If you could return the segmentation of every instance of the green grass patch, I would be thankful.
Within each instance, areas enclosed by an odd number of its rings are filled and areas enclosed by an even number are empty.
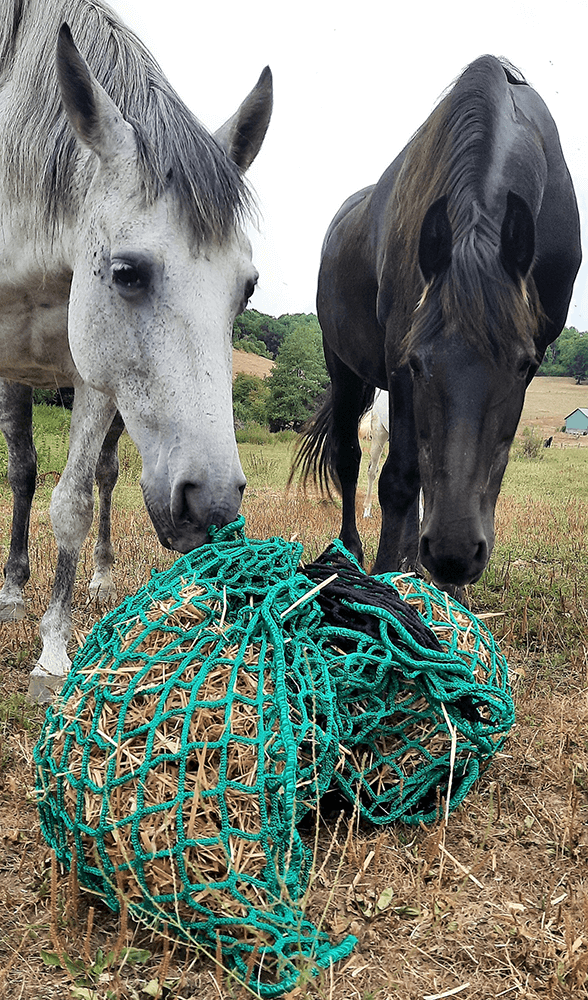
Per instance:
[[[290,445],[295,444],[298,439],[298,435],[295,431],[287,430],[272,432],[265,426],[252,422],[247,422],[245,426],[236,430],[236,439],[238,444],[269,445],[288,444]]]
[[[0,734],[5,733],[9,730],[25,730],[36,739],[40,733],[45,713],[45,707],[29,703],[23,693],[11,692],[5,696],[0,697]]]
[[[556,506],[564,505],[571,498],[588,502],[588,448],[567,447],[543,449],[541,460],[530,459],[514,452],[506,471],[501,492],[505,496],[523,499],[527,497],[552,503]]]
[[[39,478],[42,482],[44,477],[53,477],[53,486],[55,482],[55,476],[59,475],[63,469],[67,460],[71,415],[69,411],[57,407],[41,404],[35,406],[33,412],[33,439],[37,451],[38,471]],[[8,452],[4,437],[0,434],[0,489],[6,488],[9,492],[7,473]]]

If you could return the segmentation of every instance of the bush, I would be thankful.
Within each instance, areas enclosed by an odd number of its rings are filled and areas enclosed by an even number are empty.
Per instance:
[[[239,424],[246,424],[252,422],[258,424],[263,424],[267,422],[267,404],[269,399],[270,391],[264,379],[257,376],[245,373],[238,373],[233,382],[233,404],[235,421]]]
[[[542,434],[538,431],[527,426],[523,430],[521,437],[515,440],[512,457],[516,459],[519,458],[535,460],[542,460],[544,457],[544,442]]]
[[[73,405],[74,392],[73,388],[58,388],[54,390],[35,388],[33,391],[33,402],[36,404],[55,406],[71,410]]]
[[[297,440],[298,436],[295,431],[287,430],[276,432],[271,432],[268,427],[249,421],[242,427],[236,429],[236,437],[237,443],[246,443],[260,445],[265,445],[278,442],[287,443]]]

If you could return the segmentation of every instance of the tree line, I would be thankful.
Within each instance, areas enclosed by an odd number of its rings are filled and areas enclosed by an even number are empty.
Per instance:
[[[244,423],[251,421],[267,425],[274,431],[290,427],[297,429],[314,413],[324,398],[329,381],[323,355],[321,334],[317,318],[314,314],[285,315],[275,318],[248,308],[235,322],[234,345],[239,350],[249,350],[275,360],[275,365],[270,378],[263,379],[243,374],[238,375],[234,384],[234,403],[236,420]],[[573,377],[579,385],[588,379],[588,332],[580,332],[574,327],[566,327],[556,341],[548,347],[537,375]]]
[[[588,332],[580,332],[574,327],[565,327],[555,342],[548,346],[544,359],[538,371],[537,375],[554,376],[564,376],[573,377],[578,385],[588,379]]]

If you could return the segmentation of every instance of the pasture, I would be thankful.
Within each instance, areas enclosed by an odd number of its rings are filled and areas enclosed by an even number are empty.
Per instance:
[[[585,997],[588,980],[588,470],[588,439],[572,442],[557,434],[555,444],[538,458],[512,457],[497,508],[497,543],[488,571],[468,595],[473,609],[487,620],[509,661],[518,721],[503,750],[444,827],[371,829],[344,816],[321,816],[315,840],[315,864],[307,914],[329,931],[333,940],[353,932],[360,942],[349,958],[289,995],[330,1000],[419,1000],[455,996],[471,1000]],[[248,985],[231,981],[211,956],[190,952],[111,913],[55,869],[39,837],[30,760],[44,710],[24,703],[29,672],[39,651],[38,624],[48,598],[56,555],[48,512],[50,493],[66,459],[68,414],[43,408],[36,413],[40,474],[33,514],[31,556],[33,576],[27,587],[27,616],[19,623],[0,625],[0,995],[8,1000],[109,1000],[246,998],[255,994]],[[309,559],[318,554],[338,531],[340,510],[317,497],[283,493],[290,460],[289,443],[260,435],[259,443],[239,445],[249,484],[243,509],[250,537],[298,536]],[[115,493],[114,532],[117,551],[116,579],[121,599],[174,559],[158,545],[137,487],[141,462],[126,435],[121,443],[121,477]],[[550,436],[572,409],[585,403],[587,389],[560,379],[536,379],[528,394],[522,423]],[[74,641],[81,643],[102,611],[86,599],[86,584],[91,575],[91,536],[82,553],[74,597]],[[364,457],[358,501],[359,522],[368,560],[373,560],[377,544],[379,507],[369,521],[361,518],[368,457]],[[0,560],[6,559],[11,507],[4,456],[0,455]]]

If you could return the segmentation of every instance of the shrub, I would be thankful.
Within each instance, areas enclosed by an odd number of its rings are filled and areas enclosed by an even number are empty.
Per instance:
[[[534,460],[542,460],[544,457],[544,442],[542,434],[537,430],[528,426],[523,429],[521,437],[515,440],[515,444],[513,450],[513,458],[522,458]]]
[[[250,422],[258,424],[263,424],[267,422],[267,403],[269,399],[270,391],[264,379],[257,376],[245,373],[238,373],[233,382],[233,403],[235,419],[239,424],[246,424]]]
[[[291,430],[285,430],[277,432],[271,432],[268,427],[256,423],[249,420],[245,425],[236,429],[236,439],[238,443],[244,443],[262,445],[266,445],[276,443],[289,443],[298,439],[297,433]]]

